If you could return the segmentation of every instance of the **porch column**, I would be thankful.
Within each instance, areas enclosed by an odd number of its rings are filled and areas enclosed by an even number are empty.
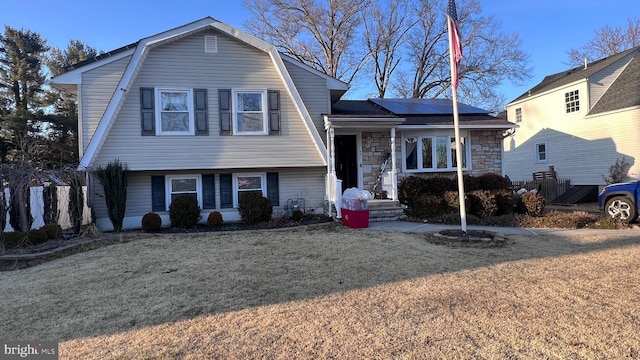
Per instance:
[[[392,192],[391,197],[394,201],[398,199],[397,194],[397,172],[396,163],[397,159],[396,152],[396,129],[391,127],[390,136],[391,158],[391,162]]]

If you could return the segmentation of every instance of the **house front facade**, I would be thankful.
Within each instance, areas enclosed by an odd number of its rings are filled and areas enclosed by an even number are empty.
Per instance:
[[[80,169],[90,172],[117,159],[129,167],[127,204],[123,229],[140,228],[142,217],[149,212],[159,213],[165,226],[169,224],[169,204],[178,196],[188,195],[197,198],[204,220],[210,211],[221,211],[225,222],[239,221],[238,204],[246,192],[259,191],[273,203],[275,217],[289,212],[293,203],[307,212],[328,213],[339,204],[339,196],[345,187],[355,187],[370,190],[377,184],[385,189],[390,199],[396,199],[398,176],[415,175],[455,174],[452,114],[439,113],[437,118],[421,110],[404,113],[382,99],[363,101],[360,107],[338,101],[348,89],[348,84],[328,76],[278,52],[274,46],[231,26],[208,17],[189,24],[160,33],[78,64],[51,80],[51,84],[78,100]],[[465,170],[470,173],[502,172],[502,132],[511,124],[476,111],[462,121]],[[100,230],[111,230],[102,187],[94,176],[88,175],[88,199],[95,214],[96,224]]]
[[[604,185],[611,165],[624,158],[631,166],[628,175],[630,179],[640,179],[640,147],[638,127],[640,116],[640,47],[635,48],[567,71],[545,77],[543,81],[507,105],[506,110],[509,121],[516,123],[518,127],[513,135],[504,139],[504,172],[513,180],[530,180],[533,172],[541,172],[553,167],[558,177],[570,179],[572,185]]]

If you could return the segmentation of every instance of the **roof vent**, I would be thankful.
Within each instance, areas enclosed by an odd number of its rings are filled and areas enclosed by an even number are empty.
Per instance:
[[[586,57],[584,59],[584,69],[587,69],[588,65],[587,61],[588,61]]]
[[[205,53],[216,53],[218,52],[217,41],[217,36],[204,36],[204,44],[205,42],[204,49]]]

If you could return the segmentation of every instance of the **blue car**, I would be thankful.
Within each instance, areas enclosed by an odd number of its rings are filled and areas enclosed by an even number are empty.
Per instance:
[[[626,223],[630,223],[636,220],[638,213],[638,199],[640,195],[640,181],[633,181],[631,182],[611,184],[603,188],[598,197],[598,204],[601,210],[608,216],[619,219]]]

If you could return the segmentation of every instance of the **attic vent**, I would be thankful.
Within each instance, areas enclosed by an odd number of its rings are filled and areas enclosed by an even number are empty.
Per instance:
[[[217,45],[217,36],[206,36],[204,37],[205,41],[205,53],[217,53],[218,50]]]

